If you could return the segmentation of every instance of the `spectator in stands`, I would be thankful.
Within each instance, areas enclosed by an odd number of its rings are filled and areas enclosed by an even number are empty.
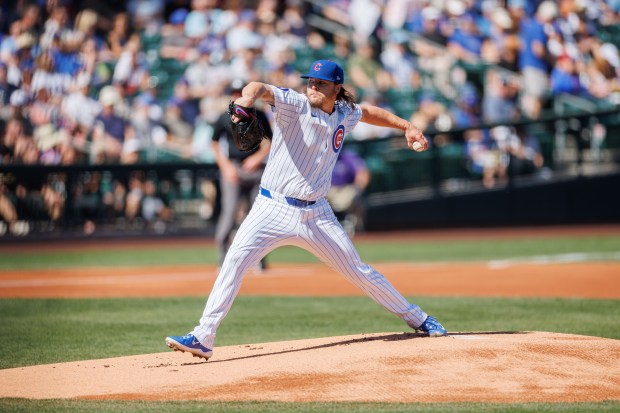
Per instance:
[[[7,64],[12,63],[18,51],[18,45],[20,37],[23,32],[21,20],[17,20],[11,23],[9,32],[3,36],[0,45],[0,59]]]
[[[506,177],[506,161],[501,159],[501,154],[496,144],[483,130],[477,129],[470,129],[464,132],[465,150],[467,161],[467,168],[471,174],[482,178],[482,183],[486,189],[494,188],[498,180],[504,181]]]
[[[7,229],[13,232],[15,223],[17,222],[18,216],[16,208],[13,199],[13,195],[5,183],[0,179],[0,237],[6,233]]]
[[[550,69],[548,60],[549,56],[547,45],[549,37],[545,28],[557,17],[557,7],[554,2],[547,0],[540,4],[534,17],[526,18],[521,24],[520,30],[521,44],[521,51],[519,57],[519,66],[523,76],[523,92],[521,106],[522,113],[531,118],[538,118],[544,102],[545,95],[549,90],[549,75]]]
[[[481,57],[487,62],[496,64],[514,72],[518,71],[518,56],[520,44],[519,38],[514,31],[514,25],[508,10],[497,7],[490,14],[490,23],[486,37],[482,44],[481,53]]]
[[[101,112],[101,104],[90,96],[90,88],[92,77],[86,72],[81,72],[73,81],[69,88],[69,94],[62,100],[61,107],[61,114],[66,125],[69,130],[73,130],[77,128],[81,128],[85,131],[90,131],[94,125],[95,118]]]
[[[197,98],[192,97],[188,80],[182,77],[175,83],[173,91],[173,96],[169,99],[169,103],[179,108],[181,120],[193,128],[199,113],[199,102]]]
[[[412,27],[412,30],[434,43],[438,45],[445,45],[447,42],[447,38],[442,32],[440,28],[443,18],[441,10],[431,4],[429,4],[420,11],[422,12],[414,14],[420,21],[418,30]]]
[[[141,219],[141,205],[144,194],[143,185],[144,180],[145,180],[142,172],[135,172],[130,175],[128,182],[128,187],[125,202],[125,218],[131,223],[135,222]]]
[[[420,98],[418,110],[411,115],[410,122],[418,126],[422,130],[430,128],[436,128],[440,130],[446,130],[450,128],[452,122],[447,108],[444,104],[437,100],[436,96],[432,93],[424,93]]]
[[[409,49],[409,35],[401,31],[392,33],[389,37],[387,44],[379,56],[379,60],[382,66],[391,77],[390,86],[400,90],[417,89],[420,84],[420,77],[416,67],[416,61]]]
[[[528,128],[523,126],[510,129],[509,143],[507,146],[507,151],[509,155],[509,173],[514,176],[519,175],[525,175],[534,173],[544,167],[544,160],[541,149],[540,143],[537,138],[528,132]]]
[[[93,172],[79,175],[79,179],[74,188],[74,193],[70,195],[73,197],[73,210],[74,218],[82,227],[83,233],[89,235],[95,232],[97,221],[103,216],[104,206],[102,201],[103,197],[101,186],[101,172]]]
[[[58,48],[51,48],[51,56],[53,63],[54,70],[57,74],[66,76],[69,80],[76,75],[83,68],[80,59],[80,48],[84,39],[83,35],[77,31],[66,31],[59,40]]]
[[[584,95],[586,91],[585,87],[581,84],[580,76],[576,69],[576,62],[574,62],[572,58],[567,55],[563,55],[558,58],[556,63],[552,70],[550,77],[550,86],[551,90],[554,95],[559,95],[564,93],[576,95]]]
[[[370,181],[370,173],[364,160],[355,151],[344,149],[339,153],[332,175],[332,180],[330,189],[326,197],[336,216],[350,236],[353,236],[356,232],[363,231],[366,211],[363,194]]]
[[[163,111],[154,97],[149,92],[144,92],[133,99],[132,108],[132,114],[130,121],[134,133],[129,140],[123,147],[125,157],[123,163],[135,163],[141,160],[145,160],[149,162],[156,162],[158,147],[165,146],[168,138],[168,133],[161,123]]]
[[[115,14],[113,18],[112,29],[106,34],[105,41],[106,45],[111,55],[111,60],[118,60],[125,49],[126,44],[128,43],[131,37],[132,33],[127,12],[120,12]]]
[[[464,13],[459,16],[458,24],[454,29],[448,38],[447,47],[450,52],[459,59],[467,62],[474,63],[480,59],[482,46],[483,42],[483,38],[476,25],[473,14],[469,13]]]
[[[196,126],[193,132],[191,147],[191,153],[187,155],[195,161],[201,163],[207,163],[211,164],[215,163],[215,155],[213,151],[211,143],[214,131],[213,125],[217,120],[213,116],[219,109],[214,106],[215,100],[206,98],[201,101],[200,107],[201,111],[196,123]]]
[[[143,185],[143,194],[141,202],[141,217],[145,220],[147,225],[158,233],[165,232],[167,223],[172,219],[173,214],[172,210],[165,202],[161,194],[158,193],[156,183],[151,179],[147,179]]]
[[[95,124],[93,132],[92,141],[91,161],[94,163],[104,163],[108,162],[115,163],[120,161],[124,139],[130,125],[125,119],[115,113],[115,106],[120,103],[121,97],[117,89],[113,86],[106,86],[100,91],[99,100],[102,106],[102,110],[95,119]]]
[[[518,80],[494,70],[488,70],[486,76],[484,95],[482,105],[482,118],[484,122],[491,123],[516,121],[520,115],[518,100],[519,87]]]
[[[391,131],[387,128],[381,127],[364,122],[360,122],[351,133],[351,138],[355,140],[367,140],[381,138],[385,138],[391,135]],[[388,103],[383,100],[383,95],[378,92],[366,92],[362,98],[362,103],[365,103],[380,107],[393,112],[393,110]]]
[[[25,136],[25,132],[24,125],[21,119],[17,117],[9,118],[6,124],[2,138],[3,154],[3,164],[9,164],[16,162],[15,155],[17,143]]]
[[[354,87],[362,90],[379,91],[384,91],[390,87],[392,79],[389,73],[384,69],[376,58],[374,49],[375,45],[373,40],[367,39],[363,39],[356,42],[354,51],[350,56],[347,62],[347,66],[351,82]]]
[[[51,9],[49,17],[44,23],[44,32],[41,36],[40,43],[41,48],[45,50],[54,47],[57,40],[61,38],[66,32],[70,31],[70,21],[68,9],[65,5],[59,4],[61,5],[56,5]]]
[[[183,118],[182,103],[179,99],[173,98],[169,100],[165,109],[163,120],[163,126],[167,132],[167,137],[163,147],[175,157],[181,157],[183,152],[191,146],[193,130],[193,125],[188,122]]]
[[[171,13],[169,19],[168,24],[164,24],[161,31],[161,46],[159,52],[161,58],[169,58],[176,59],[180,61],[192,61],[191,51],[193,48],[192,40],[184,34],[184,27],[185,21],[189,12],[186,8],[178,8]]]
[[[140,38],[138,34],[132,34],[120,55],[119,59],[115,66],[112,80],[114,84],[121,85],[124,96],[133,96],[146,88],[148,83],[149,73],[146,63],[142,58],[140,51]]]
[[[198,58],[188,66],[183,76],[188,83],[190,96],[195,99],[201,99],[207,97],[221,97],[225,92],[225,88],[231,77],[229,63],[225,61],[218,62],[215,57],[211,59],[214,54],[222,53],[223,47],[217,38],[208,37],[204,39],[198,44],[197,48]]]
[[[10,96],[14,88],[9,85],[7,77],[7,68],[6,64],[0,61],[0,122],[1,122],[8,117],[9,113]]]
[[[148,29],[156,31],[163,23],[163,16],[165,9],[165,0],[129,0],[127,3],[127,11],[136,30]]]
[[[584,71],[586,84],[589,93],[596,99],[603,99],[607,102],[614,104],[620,104],[620,56],[618,52],[618,48],[613,43],[602,43],[599,41],[593,43],[591,50],[591,60]]]
[[[291,42],[297,47],[302,46],[303,40],[308,35],[309,29],[308,25],[304,16],[306,15],[305,5],[302,0],[288,0],[285,4],[285,8],[277,23],[278,30],[284,34],[286,34],[292,38]]]
[[[472,127],[479,126],[481,121],[480,108],[480,101],[478,92],[473,84],[469,83],[465,83],[457,92],[457,95],[449,109],[453,124],[456,128]]]

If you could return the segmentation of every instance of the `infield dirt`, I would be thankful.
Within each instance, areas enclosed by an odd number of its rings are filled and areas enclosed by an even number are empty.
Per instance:
[[[620,340],[541,332],[451,332],[450,337],[430,338],[407,332],[387,332],[375,334],[223,347],[217,347],[212,359],[205,363],[186,354],[167,352],[109,359],[84,361],[0,370],[0,397],[165,400],[230,400],[426,402],[564,402],[620,400]],[[406,295],[429,295],[620,298],[620,262],[570,262],[572,263],[527,262],[430,264],[382,263],[375,265]],[[166,268],[86,268],[28,272],[24,271],[4,271],[0,273],[0,297],[81,297],[207,295],[215,278],[215,268],[211,266]],[[337,295],[356,295],[360,293],[340,276],[320,264],[298,266],[276,265],[263,274],[249,274],[244,283],[240,294]],[[196,280],[204,285],[198,290]]]

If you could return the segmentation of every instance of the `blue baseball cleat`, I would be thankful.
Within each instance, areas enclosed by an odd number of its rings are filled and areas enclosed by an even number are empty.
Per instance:
[[[427,316],[427,318],[416,330],[422,331],[426,333],[431,337],[447,336],[447,331],[435,318],[431,316]]]
[[[195,357],[203,358],[207,360],[212,356],[213,352],[211,349],[205,347],[197,340],[195,336],[191,334],[188,334],[184,336],[170,336],[165,339],[167,346],[176,351],[187,352],[191,353]]]

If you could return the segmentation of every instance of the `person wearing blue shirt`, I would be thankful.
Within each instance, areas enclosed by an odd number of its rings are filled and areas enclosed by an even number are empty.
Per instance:
[[[552,71],[550,80],[551,82],[551,89],[554,95],[565,93],[579,95],[586,93],[586,90],[581,83],[579,75],[576,70],[575,64],[570,57],[563,55],[558,60]]]
[[[547,62],[547,47],[548,37],[544,27],[556,18],[558,11],[554,2],[547,0],[540,4],[534,17],[525,19],[521,24],[520,30],[521,46],[519,57],[519,68],[523,75],[523,96],[521,104],[521,108],[524,114],[532,118],[537,118],[540,112],[543,97],[549,89],[549,66]]]

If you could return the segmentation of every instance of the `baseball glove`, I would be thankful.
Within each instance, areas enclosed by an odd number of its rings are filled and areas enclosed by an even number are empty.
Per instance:
[[[233,139],[237,148],[241,151],[246,152],[251,151],[258,147],[265,135],[260,123],[257,118],[256,111],[254,108],[250,108],[239,105],[231,101],[229,105],[228,112],[231,117],[231,127]],[[236,116],[239,120],[237,121],[233,120],[233,116]]]

